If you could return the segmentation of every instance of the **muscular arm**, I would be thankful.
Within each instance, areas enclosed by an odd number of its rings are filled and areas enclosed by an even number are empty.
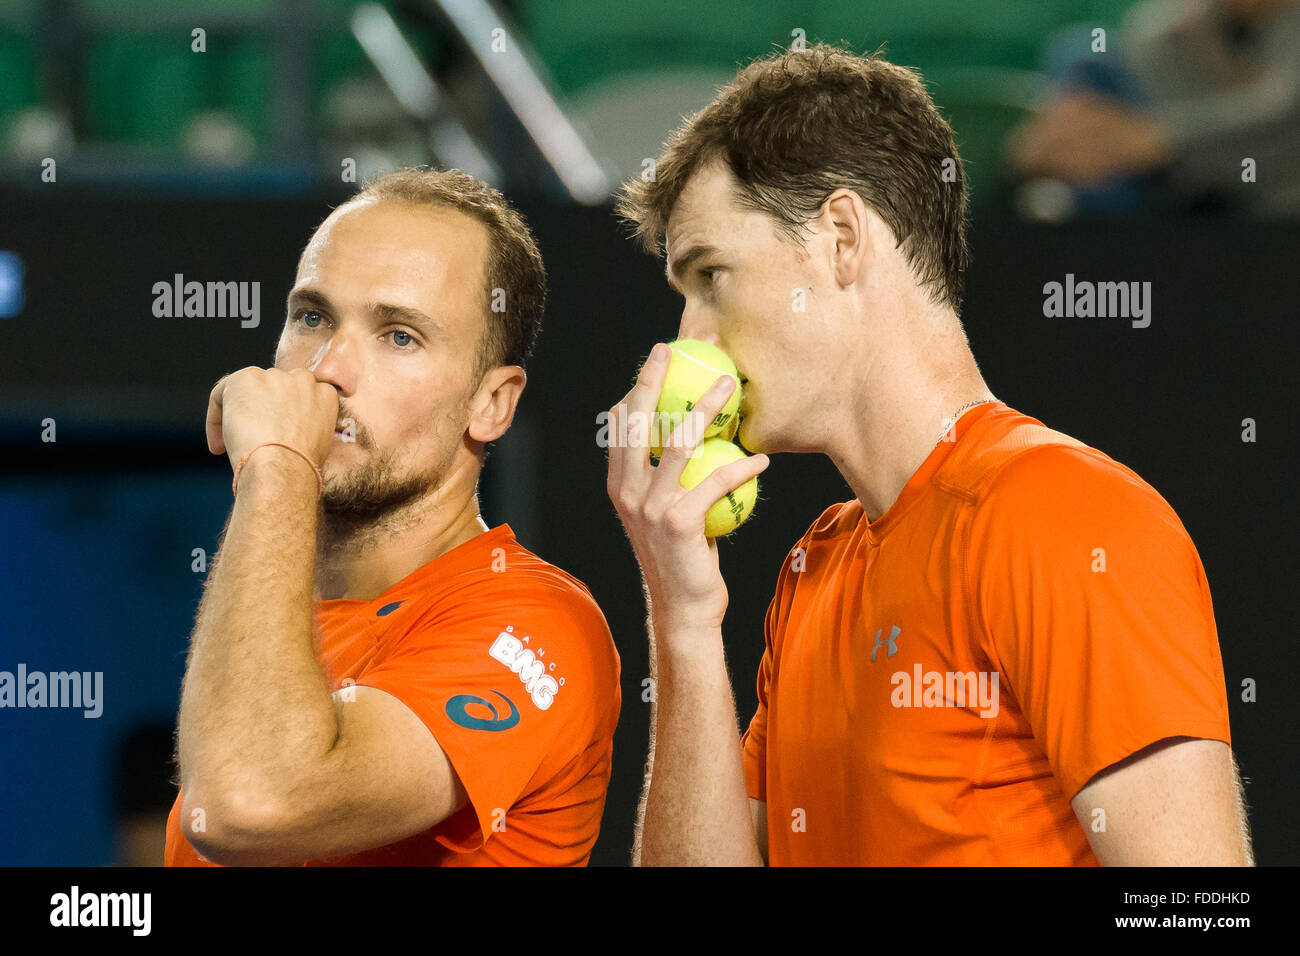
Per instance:
[[[1076,795],[1071,804],[1102,865],[1137,866],[1168,865],[1254,865],[1240,779],[1229,746],[1221,741],[1174,737],[1157,742],[1095,775]],[[1105,830],[1097,829],[1098,809],[1104,810]]]
[[[690,634],[684,629],[660,635],[664,640],[656,641],[654,626],[649,626],[651,675],[655,691],[651,703],[651,736],[645,787],[639,808],[632,865],[764,865],[766,853],[765,824],[762,843],[757,840],[752,805],[763,806],[747,797],[734,701],[725,664],[721,631],[713,628]],[[664,644],[689,647],[691,653],[663,651]]]
[[[382,691],[358,687],[333,694],[316,656],[310,617],[316,541],[316,477],[294,453],[273,446],[257,450],[240,473],[238,495],[198,613],[182,692],[178,739],[185,835],[207,858],[226,864],[263,864],[299,861],[383,845],[436,824],[467,801],[464,791],[432,734],[404,704]]]

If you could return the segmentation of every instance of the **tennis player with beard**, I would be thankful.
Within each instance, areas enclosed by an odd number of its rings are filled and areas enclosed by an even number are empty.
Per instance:
[[[487,445],[508,430],[525,384],[524,366],[540,326],[545,295],[544,265],[527,225],[497,192],[463,173],[410,169],[382,177],[328,216],[302,253],[273,369],[245,368],[222,379],[212,391],[206,420],[209,448],[228,456],[234,472],[234,504],[199,607],[183,687],[177,739],[181,789],[167,824],[166,864],[449,865],[578,865],[586,863],[600,827],[620,700],[618,657],[602,612],[582,583],[523,548],[506,523],[489,528],[480,516],[476,488]]]
[[[981,376],[960,323],[967,193],[952,133],[914,72],[820,44],[753,62],[671,136],[651,178],[631,182],[619,207],[651,250],[663,247],[670,284],[685,298],[678,335],[718,344],[744,377],[739,439],[755,456],[721,468],[689,493],[677,483],[691,440],[651,466],[645,446],[610,448],[608,488],[641,566],[648,596],[655,695],[650,761],[634,859],[642,863],[976,865],[1243,864],[1251,859],[1210,592],[1196,550],[1171,506],[1126,466],[996,399]],[[728,594],[714,543],[703,536],[705,512],[718,497],[763,470],[774,452],[819,453],[831,458],[855,496],[824,511],[783,562],[767,615],[756,712],[740,734],[721,639]],[[610,433],[652,413],[668,367],[661,342],[630,393],[611,410]],[[718,384],[694,409],[687,434],[699,436],[726,396]]]

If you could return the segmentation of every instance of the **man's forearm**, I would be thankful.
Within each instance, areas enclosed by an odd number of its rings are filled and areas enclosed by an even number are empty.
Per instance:
[[[337,739],[338,723],[331,690],[317,660],[312,633],[311,608],[317,528],[316,476],[291,452],[271,446],[250,457],[239,475],[239,491],[220,551],[211,570],[194,629],[180,707],[178,741],[181,782],[191,808],[203,800],[237,804],[240,812],[265,813],[298,779],[298,772],[329,751]]]
[[[651,723],[652,745],[641,829],[633,861],[646,865],[762,865],[751,819],[733,696],[725,664],[721,631],[715,628],[692,634],[661,629],[651,645],[655,697]]]
[[[657,679],[656,648],[652,616],[648,612],[646,625],[649,648],[650,694],[649,738],[646,763],[644,771],[643,786],[637,807],[634,828],[634,839],[631,857],[631,866],[636,867],[642,866],[641,851],[646,803],[653,774],[655,746],[655,730],[658,710],[657,705]],[[647,592],[647,608],[650,600]]]

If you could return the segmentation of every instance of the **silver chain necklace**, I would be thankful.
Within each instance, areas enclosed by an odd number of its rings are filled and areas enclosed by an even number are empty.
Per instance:
[[[944,436],[946,436],[956,422],[965,411],[978,405],[998,401],[995,397],[991,399],[981,400],[969,403],[963,406],[953,415],[944,420],[944,427],[940,438],[935,444],[936,446],[944,440]]]

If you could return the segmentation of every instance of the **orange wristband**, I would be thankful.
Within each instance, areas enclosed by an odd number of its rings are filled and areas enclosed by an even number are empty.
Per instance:
[[[251,454],[260,447],[271,445],[287,448],[302,457],[313,469],[318,480],[318,497],[323,495],[323,476],[318,466],[304,453],[298,449],[286,444],[274,441],[261,443],[246,451],[241,457],[234,470],[232,481],[232,494],[237,495],[237,482],[240,471]]]

